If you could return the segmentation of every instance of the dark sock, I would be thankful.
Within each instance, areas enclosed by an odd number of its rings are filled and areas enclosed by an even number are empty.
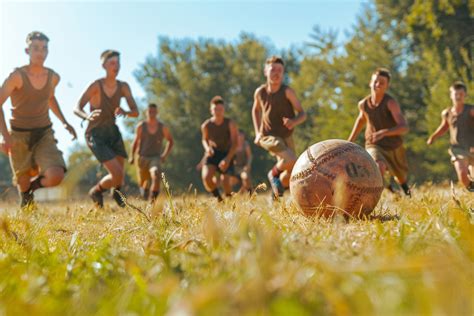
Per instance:
[[[152,191],[151,194],[151,199],[152,201],[156,200],[156,199],[159,195],[160,191],[159,190],[157,191]]]
[[[98,192],[102,193],[107,190],[103,188],[100,184],[99,182],[95,187],[95,188],[94,190]]]
[[[271,173],[272,171],[272,176],[276,178],[280,177],[278,176],[283,172],[279,170],[276,165],[272,168]]]
[[[112,189],[112,193],[118,195],[121,199],[121,196],[118,192],[122,193],[121,188],[121,186],[117,186],[119,187],[116,187]]]
[[[113,188],[113,192],[112,196],[113,198],[120,207],[125,207],[126,205],[123,194],[121,191],[121,186],[120,186]]]
[[[43,186],[41,183],[41,179],[45,178],[43,177],[45,176],[40,176],[38,177],[30,183],[30,186],[29,191],[33,191],[33,192],[40,188],[44,187]]]
[[[405,194],[405,195],[410,196],[411,196],[411,194],[409,186],[408,187],[407,183],[403,183],[402,185],[401,183],[401,186]]]
[[[219,189],[215,188],[217,189],[215,189],[211,192],[213,196],[217,198],[220,202],[221,201],[223,200],[219,191]]]
[[[34,200],[34,195],[32,191],[30,190],[29,190],[25,192],[20,192],[21,200],[20,206],[23,207],[24,207],[33,202]]]
[[[467,185],[467,190],[471,192],[474,192],[474,182],[472,181],[471,180],[468,186]]]

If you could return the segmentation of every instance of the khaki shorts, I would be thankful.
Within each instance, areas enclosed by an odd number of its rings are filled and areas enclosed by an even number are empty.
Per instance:
[[[260,138],[259,145],[266,150],[272,155],[277,157],[278,161],[285,161],[283,162],[293,161],[297,159],[295,152],[295,147],[294,142],[292,136],[286,137],[288,138],[283,138],[275,136],[264,136]]]
[[[161,171],[161,158],[160,156],[150,157],[138,156],[137,165],[137,171],[139,178],[139,183],[142,184],[146,181],[150,181],[151,180],[150,169],[154,167],[158,168],[158,174],[160,177]]]
[[[375,145],[366,146],[366,150],[375,161],[382,161],[387,167],[390,173],[399,179],[407,179],[408,173],[408,164],[406,156],[406,151],[403,145],[393,150],[387,150]]]
[[[40,174],[52,167],[60,167],[66,170],[66,165],[61,151],[57,147],[57,141],[54,136],[54,133],[52,129],[48,129],[43,136],[30,150],[29,147],[30,132],[25,132],[11,131],[12,143],[13,143],[9,157],[11,166],[13,173],[13,181],[16,185],[17,178],[25,175],[32,176],[35,170],[39,169]]]
[[[474,167],[474,149],[472,146],[471,150],[465,148],[455,147],[450,147],[449,152],[451,156],[451,162],[454,163],[455,161],[462,160],[466,160],[468,164],[469,165],[473,165]]]

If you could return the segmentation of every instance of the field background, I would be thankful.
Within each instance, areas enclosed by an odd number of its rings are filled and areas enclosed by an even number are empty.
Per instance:
[[[118,209],[109,199],[104,210],[95,210],[89,201],[80,200],[58,203],[42,203],[34,210],[19,211],[15,203],[0,203],[0,315],[83,315],[87,314],[110,315],[315,315],[472,315],[474,298],[473,199],[464,189],[456,188],[457,204],[453,199],[448,185],[426,186],[413,189],[414,197],[409,199],[385,192],[374,213],[379,219],[356,221],[310,219],[300,214],[287,195],[281,202],[272,203],[267,192],[248,197],[237,196],[220,204],[209,197],[191,194],[172,196],[165,192],[152,208],[132,198],[128,202],[137,208]]]

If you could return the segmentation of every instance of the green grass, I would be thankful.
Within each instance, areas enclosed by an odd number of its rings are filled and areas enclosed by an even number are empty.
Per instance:
[[[399,215],[391,220],[344,221],[340,218],[331,220],[305,218],[292,206],[289,198],[274,205],[265,194],[252,197],[238,197],[220,204],[206,196],[187,195],[161,198],[152,210],[142,202],[131,198],[130,203],[139,207],[149,218],[131,208],[121,209],[108,207],[96,211],[89,202],[77,201],[58,204],[40,204],[36,210],[20,211],[12,204],[1,204],[0,217],[0,315],[53,315],[117,314],[124,315],[175,314],[190,315],[472,315],[474,311],[474,223],[472,195],[458,189],[459,206],[452,200],[449,187],[425,186],[414,190],[414,198],[410,200],[385,193],[374,213],[381,215]]]

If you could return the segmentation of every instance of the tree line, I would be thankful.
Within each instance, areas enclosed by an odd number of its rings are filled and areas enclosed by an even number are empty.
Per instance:
[[[332,138],[347,139],[358,112],[357,102],[369,93],[368,85],[371,74],[376,67],[389,68],[393,76],[389,93],[397,99],[409,123],[410,131],[404,138],[410,166],[410,182],[440,181],[455,178],[448,154],[448,136],[444,137],[428,148],[426,144],[427,137],[439,124],[441,111],[450,105],[448,89],[453,80],[463,80],[468,87],[468,103],[474,103],[474,0],[375,0],[367,4],[350,30],[346,30],[345,41],[339,42],[337,31],[323,30],[316,25],[310,32],[307,41],[295,47],[281,49],[248,33],[243,33],[234,41],[211,39],[173,39],[160,36],[156,55],[147,57],[134,74],[147,93],[147,102],[154,102],[159,106],[160,120],[167,124],[176,141],[171,154],[164,168],[168,180],[174,190],[186,190],[190,184],[201,187],[200,175],[195,169],[203,154],[199,125],[209,116],[209,100],[216,95],[221,95],[227,102],[226,112],[246,134],[254,153],[253,174],[256,183],[265,180],[264,170],[269,169],[273,161],[266,152],[253,145],[254,135],[251,114],[254,90],[264,82],[263,69],[265,59],[271,55],[281,55],[285,61],[286,81],[296,92],[308,116],[307,121],[295,130],[295,139],[298,154],[313,143]],[[71,169],[87,160],[92,159],[87,148],[78,146],[69,159]],[[92,168],[82,174],[82,183],[93,182],[99,169]],[[128,121],[127,127],[131,135],[136,122]],[[135,171],[129,166],[129,180],[133,181]],[[5,159],[0,158],[0,169],[4,170]],[[363,145],[363,135],[357,141]]]

